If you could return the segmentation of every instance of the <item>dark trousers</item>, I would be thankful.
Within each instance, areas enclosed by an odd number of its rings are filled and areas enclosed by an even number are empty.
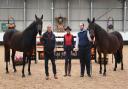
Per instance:
[[[90,74],[90,47],[79,47],[79,53],[80,63],[81,71],[81,75],[84,75],[85,69],[85,65],[86,67],[87,74]]]
[[[66,50],[65,61],[65,74],[70,74],[71,70],[71,50]]]
[[[51,52],[45,52],[44,56],[45,62],[45,72],[46,76],[49,76],[49,70],[48,72],[49,67],[48,69],[48,62],[50,58],[52,65],[53,74],[56,75],[56,66],[55,61],[54,52],[53,51]]]

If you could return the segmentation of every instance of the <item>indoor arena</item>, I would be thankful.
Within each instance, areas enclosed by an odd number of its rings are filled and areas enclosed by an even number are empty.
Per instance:
[[[128,89],[128,31],[128,0],[0,0],[0,64],[0,89]]]

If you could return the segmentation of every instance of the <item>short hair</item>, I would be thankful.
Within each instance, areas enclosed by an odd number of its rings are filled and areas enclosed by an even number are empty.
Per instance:
[[[80,23],[80,27],[81,25],[84,26],[84,23]]]
[[[52,27],[52,25],[50,24],[46,27]]]

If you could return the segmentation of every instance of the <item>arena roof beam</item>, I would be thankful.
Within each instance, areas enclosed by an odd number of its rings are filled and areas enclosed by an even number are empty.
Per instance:
[[[24,30],[26,27],[26,0],[24,0]]]
[[[68,0],[68,26],[70,26],[70,0]]]
[[[52,4],[51,8],[52,12],[52,24],[53,26],[52,27],[54,31],[54,0],[52,0]]]
[[[90,18],[92,21],[93,15],[93,0],[90,0]]]
[[[127,5],[127,1],[125,0],[123,0],[123,30],[125,33],[126,25],[126,17]]]

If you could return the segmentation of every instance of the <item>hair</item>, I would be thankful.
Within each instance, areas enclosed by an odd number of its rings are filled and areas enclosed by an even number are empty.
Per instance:
[[[80,23],[80,25],[84,26],[84,23]]]

